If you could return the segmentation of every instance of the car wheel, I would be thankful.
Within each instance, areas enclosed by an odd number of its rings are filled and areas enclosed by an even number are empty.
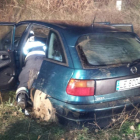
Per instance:
[[[55,109],[53,108],[52,104],[49,99],[46,94],[38,90],[36,90],[34,94],[34,98],[32,95],[33,104],[33,108],[34,116],[37,118],[39,118],[45,121],[56,122],[57,120],[55,113]]]

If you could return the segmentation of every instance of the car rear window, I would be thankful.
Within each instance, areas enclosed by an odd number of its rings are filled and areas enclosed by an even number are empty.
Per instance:
[[[113,32],[115,33],[97,33],[83,36],[78,39],[78,45],[77,43],[78,49],[79,53],[80,51],[81,59],[84,57],[87,58],[82,60],[87,61],[88,64],[93,65],[98,65],[96,66],[103,65],[107,65],[122,64],[131,62],[137,59],[140,59],[140,43],[138,39],[134,33],[117,33]]]

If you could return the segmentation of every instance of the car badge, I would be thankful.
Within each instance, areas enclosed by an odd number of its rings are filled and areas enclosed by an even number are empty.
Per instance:
[[[136,67],[133,67],[129,70],[134,74],[138,73],[137,72],[137,68]]]

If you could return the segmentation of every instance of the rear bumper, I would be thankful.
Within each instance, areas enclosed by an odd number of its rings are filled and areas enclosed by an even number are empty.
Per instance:
[[[51,98],[50,99],[53,105],[56,110],[57,115],[62,117],[68,120],[79,122],[92,121],[99,120],[107,118],[109,118],[120,113],[125,110],[125,111],[129,111],[135,108],[135,106],[139,105],[140,101],[140,95],[138,96],[132,97],[126,98],[128,99],[123,99],[114,101],[101,103],[97,103],[89,105],[75,105],[62,102],[55,99]]]

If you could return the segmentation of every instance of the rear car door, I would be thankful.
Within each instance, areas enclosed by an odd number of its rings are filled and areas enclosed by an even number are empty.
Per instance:
[[[0,90],[4,90],[13,88],[16,82],[16,75],[15,62],[15,58],[13,48],[14,40],[15,24],[16,23],[0,23]]]
[[[67,97],[66,90],[67,84],[72,75],[74,70],[71,67],[70,69],[71,59],[69,59],[68,50],[66,47],[65,41],[62,35],[63,34],[61,34],[54,30],[51,30],[49,34],[48,40],[48,44],[47,55],[43,62],[41,67],[40,72],[37,79],[34,83],[33,85],[35,88],[40,90],[54,98],[62,101],[66,101],[68,96]]]

